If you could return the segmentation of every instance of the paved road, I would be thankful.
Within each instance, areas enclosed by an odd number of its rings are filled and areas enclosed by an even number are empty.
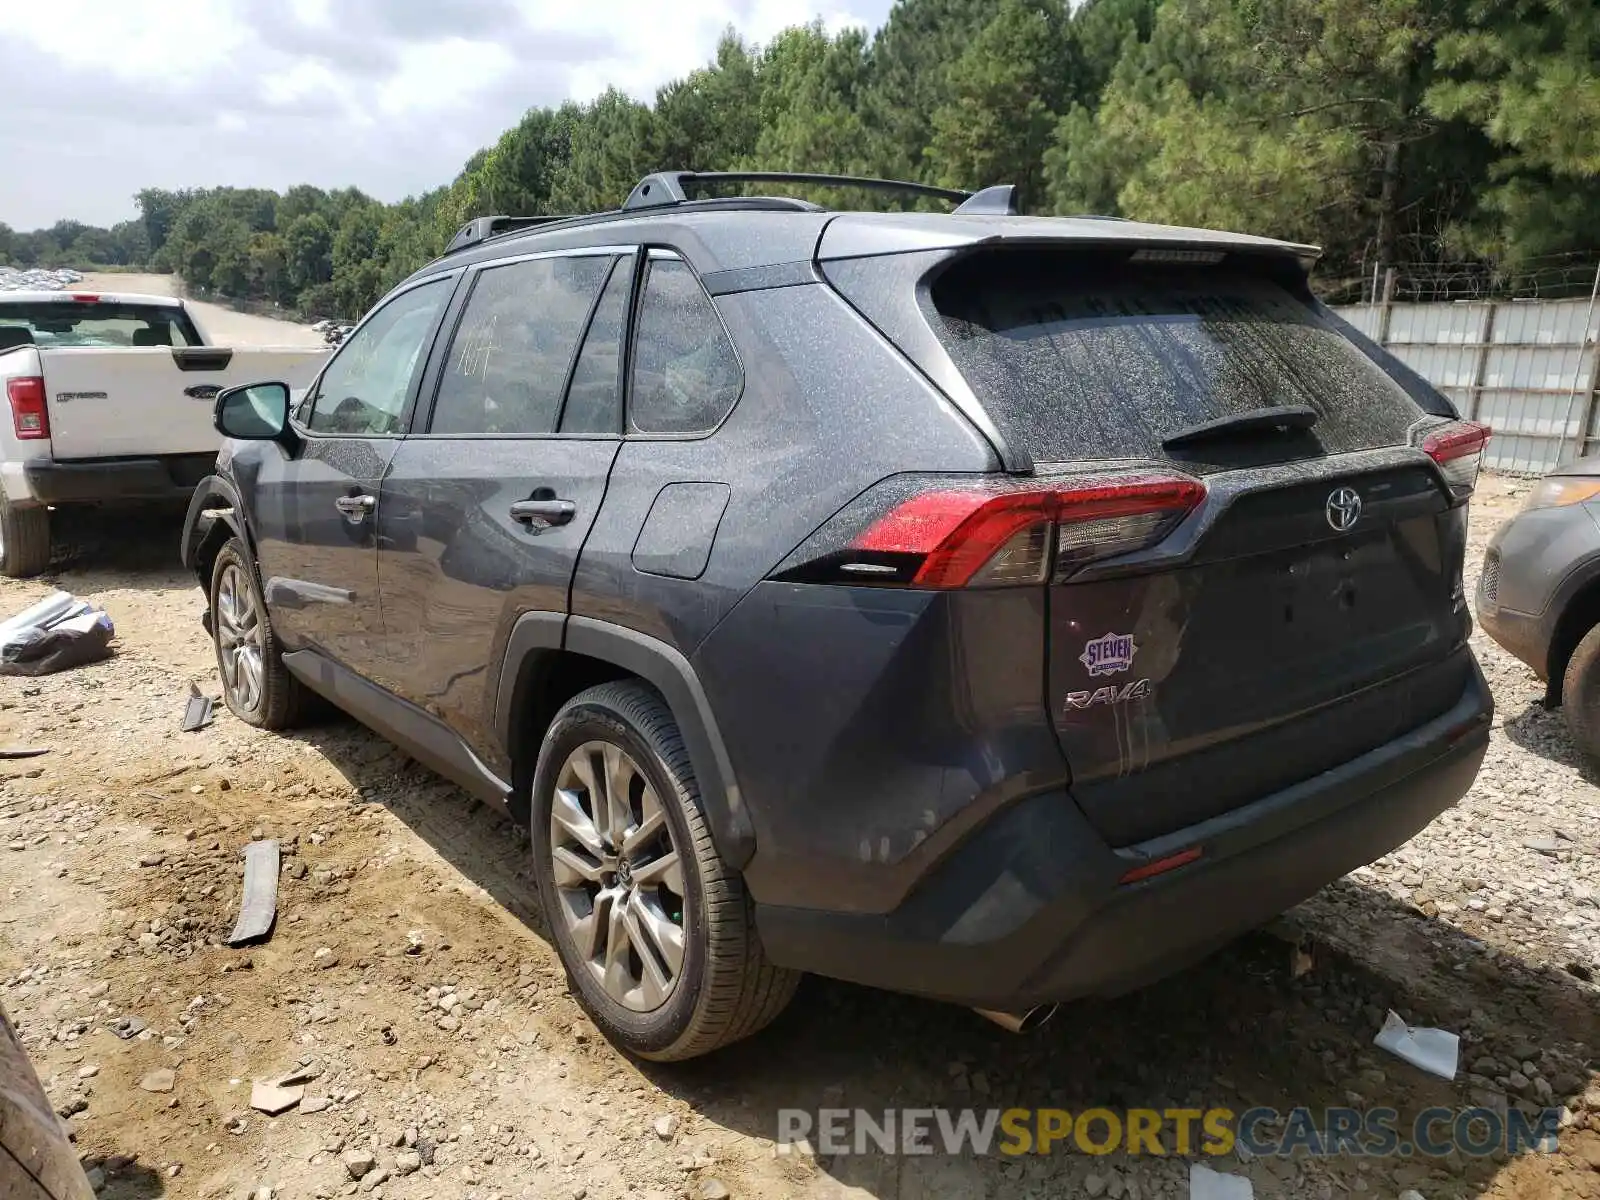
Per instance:
[[[208,340],[221,345],[246,346],[320,346],[324,344],[321,335],[298,323],[245,314],[214,304],[191,301],[191,307]],[[174,296],[176,280],[173,276],[152,274],[98,273],[85,275],[81,287],[108,292],[126,292]]]

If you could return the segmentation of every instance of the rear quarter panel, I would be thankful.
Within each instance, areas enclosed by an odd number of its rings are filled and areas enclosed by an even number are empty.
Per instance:
[[[744,392],[723,424],[708,437],[625,439],[612,472],[604,504],[586,545],[573,583],[572,612],[644,632],[689,655],[740,598],[822,522],[877,480],[904,471],[983,472],[999,466],[991,446],[882,337],[822,283],[723,295],[716,302],[744,365]],[[640,571],[633,556],[646,520],[664,487],[685,482],[725,486],[728,498],[699,578],[687,579]]]

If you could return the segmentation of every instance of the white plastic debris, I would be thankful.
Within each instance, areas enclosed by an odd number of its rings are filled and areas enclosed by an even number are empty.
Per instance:
[[[1435,1028],[1408,1026],[1400,1016],[1391,1010],[1375,1039],[1376,1045],[1427,1072],[1447,1080],[1454,1080],[1458,1069],[1459,1049],[1459,1035]]]
[[[1249,1178],[1216,1172],[1195,1161],[1191,1166],[1189,1200],[1253,1200],[1253,1186]]]
[[[109,644],[115,633],[113,622],[104,610],[64,591],[56,591],[21,613],[0,623],[0,675],[43,675],[98,661],[110,654]]]
[[[34,626],[48,627],[58,621],[76,616],[89,610],[90,605],[67,592],[57,589],[35,604],[12,617],[0,622],[0,644],[4,644],[10,637]]]

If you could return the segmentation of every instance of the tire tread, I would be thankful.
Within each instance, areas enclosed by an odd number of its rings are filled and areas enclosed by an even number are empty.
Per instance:
[[[768,962],[755,927],[752,903],[739,873],[721,860],[699,802],[699,789],[686,746],[671,711],[659,693],[642,681],[624,680],[598,685],[575,696],[562,711],[586,704],[608,709],[632,726],[658,754],[677,787],[679,806],[685,818],[701,881],[703,917],[708,927],[708,956],[701,1000],[682,1034],[665,1048],[634,1052],[657,1061],[676,1061],[697,1057],[757,1033],[780,1015],[792,999],[802,974]]]
[[[27,578],[41,574],[50,567],[52,547],[49,510],[43,507],[17,508],[0,497],[0,522],[3,526],[4,554],[0,567],[0,573],[11,578]]]

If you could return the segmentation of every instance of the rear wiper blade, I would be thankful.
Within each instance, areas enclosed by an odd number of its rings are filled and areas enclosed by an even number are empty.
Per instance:
[[[1163,438],[1162,446],[1169,449],[1210,439],[1264,433],[1272,433],[1308,430],[1316,424],[1319,416],[1314,409],[1303,405],[1259,408],[1198,423],[1185,427]]]

